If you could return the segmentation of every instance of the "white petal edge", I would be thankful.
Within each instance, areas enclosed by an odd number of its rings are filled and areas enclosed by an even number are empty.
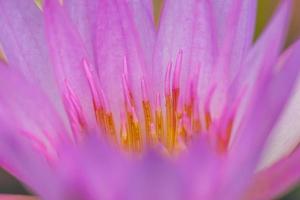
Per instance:
[[[300,142],[300,78],[298,78],[293,94],[290,99],[285,110],[276,126],[275,126],[269,139],[268,140],[267,145],[260,164],[258,170],[268,167],[275,163],[277,161],[291,153],[296,147]]]

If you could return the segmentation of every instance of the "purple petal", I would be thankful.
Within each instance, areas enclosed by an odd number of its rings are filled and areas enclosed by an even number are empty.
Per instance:
[[[174,163],[155,153],[149,153],[145,155],[139,160],[133,160],[120,154],[117,149],[112,149],[107,143],[99,142],[99,138],[88,138],[83,145],[71,148],[66,146],[62,153],[56,178],[59,182],[52,191],[59,196],[58,200],[69,199],[74,199],[74,198],[91,200],[100,199],[114,200],[119,199],[129,200],[140,199],[152,199],[171,200],[182,199],[183,186],[179,179],[179,175],[176,170]]]
[[[155,152],[148,152],[141,161],[136,163],[132,169],[127,183],[128,187],[128,193],[126,196],[128,200],[141,200],[139,199],[148,200],[154,199],[161,200],[178,200],[183,199],[183,185],[181,181],[175,165],[171,162]]]
[[[233,85],[237,85],[243,87],[243,85],[248,85],[248,87],[251,87],[253,82],[254,84],[260,73],[271,70],[274,65],[275,64],[284,44],[286,34],[288,29],[287,28],[290,15],[291,11],[291,0],[284,0],[280,5],[272,20],[267,27],[260,37],[251,49],[245,59],[244,66],[240,71],[236,80]]]
[[[223,183],[225,187],[224,193],[228,195],[229,199],[234,199],[240,195],[239,192],[246,186],[251,175],[255,169],[261,156],[264,145],[272,129],[275,125],[292,91],[292,89],[298,75],[299,69],[298,63],[300,62],[300,43],[297,43],[293,50],[285,61],[284,63],[279,63],[275,69],[270,73],[266,74],[258,83],[256,92],[250,104],[239,128],[237,137],[231,147],[228,159],[228,166],[224,177],[226,181]],[[231,188],[227,188],[230,184]]]
[[[140,45],[144,54],[146,65],[145,67],[147,67],[145,76],[146,78],[151,71],[152,69],[153,50],[156,37],[156,32],[155,32],[152,2],[151,0],[140,0],[142,1],[129,0],[128,3],[129,10],[128,11],[128,15],[132,17],[135,28],[133,26],[133,31],[136,31],[138,36],[139,41],[137,41],[137,44]]]
[[[189,148],[188,152],[183,154],[180,158],[180,167],[185,187],[184,188],[186,191],[184,199],[194,200],[199,199],[216,199],[214,196],[217,189],[216,187],[218,179],[222,172],[221,170],[223,166],[222,159],[208,143],[208,138],[202,138],[198,141],[194,141]]]
[[[272,131],[271,136],[268,141],[260,166],[262,168],[269,166],[281,158],[285,156],[290,154],[293,149],[299,144],[300,140],[300,133],[299,135],[300,126],[298,120],[300,117],[299,103],[300,99],[300,83],[299,78],[293,92],[293,93],[289,100],[286,108],[285,109],[278,122]],[[280,58],[279,62],[283,64],[289,56],[297,45],[294,45],[287,50]]]
[[[45,199],[57,199],[54,194],[51,193],[52,186],[55,182],[55,177],[47,159],[43,153],[35,148],[27,141],[23,139],[15,128],[14,122],[4,123],[0,117],[2,123],[0,129],[0,159],[1,167],[3,167],[14,175],[36,193],[40,195]]]
[[[41,10],[39,10],[32,0],[22,0],[10,1],[0,0],[0,25],[1,29],[0,34],[0,42],[10,65],[16,68],[23,73],[26,78],[34,83],[42,86],[54,103],[56,103],[59,108],[61,108],[61,102],[57,101],[58,93],[57,86],[55,82],[53,70],[50,66],[47,49],[45,45],[45,39],[44,24]]]
[[[50,157],[56,157],[55,152],[56,145],[61,142],[66,142],[68,136],[62,120],[47,97],[45,95],[38,86],[29,83],[13,68],[8,68],[0,64],[1,73],[0,80],[0,111],[1,123],[8,122],[13,124],[17,130],[19,135],[18,136],[24,140],[28,141]]]
[[[141,79],[144,77],[148,83],[148,73],[151,68],[152,48],[154,37],[154,27],[150,15],[147,15],[147,9],[143,6],[142,1],[122,1],[118,0],[116,1],[102,0],[99,5],[99,10],[102,10],[98,14],[96,32],[97,32],[96,41],[97,64],[102,88],[107,96],[108,101],[118,119],[123,104],[122,81],[122,75],[124,72],[124,58],[126,58],[128,70],[128,82],[130,90],[133,94],[137,103],[139,103],[141,99]]]
[[[58,1],[54,0],[46,0],[44,7],[44,15],[46,27],[46,31],[50,53],[55,70],[57,79],[62,93],[66,90],[66,81],[68,83],[78,98],[83,108],[83,114],[87,119],[88,123],[94,126],[95,119],[94,116],[94,112],[92,106],[92,98],[83,66],[83,59],[90,60],[86,51],[86,47],[84,46],[80,35],[72,24],[63,7],[59,5]]]
[[[153,21],[154,19],[154,13],[153,0],[142,0],[142,4],[147,10],[148,15],[152,18]]]
[[[181,77],[182,86],[184,89],[184,85],[187,81],[192,71],[191,69],[195,69],[201,66],[201,74],[203,74],[203,80],[199,81],[202,89],[201,92],[205,89],[210,76],[213,59],[216,50],[214,36],[214,26],[212,18],[211,7],[208,1],[198,1],[194,0],[188,1],[177,1],[167,0],[165,3],[159,26],[158,37],[156,42],[152,78],[154,91],[160,91],[162,94],[164,82],[163,81],[167,66],[169,62],[175,62],[177,55],[181,49],[183,52],[183,60]]]
[[[216,21],[216,25],[218,45],[220,49],[221,58],[223,55],[228,61],[228,74],[232,79],[236,74],[238,68],[243,67],[241,64],[243,59],[247,53],[252,44],[255,27],[256,12],[256,8],[257,0],[234,1],[236,0],[218,0],[212,1],[214,16]]]
[[[96,43],[95,45],[97,19],[99,8],[99,1],[71,0],[65,0],[63,4],[66,8],[74,25],[75,25],[81,36],[83,40],[91,58],[93,58],[94,64],[96,64],[94,56],[96,52]],[[146,44],[143,44],[143,50],[148,52],[147,55],[150,58],[147,58],[147,63],[150,63],[150,59],[152,58],[152,54],[154,35],[153,10],[152,1],[150,0],[134,1],[130,0],[128,3],[130,7],[129,11],[135,21],[135,24],[138,32],[142,38],[140,42]]]
[[[74,26],[78,30],[87,50],[89,56],[93,62],[93,65],[95,65],[95,57],[94,59],[95,54],[93,50],[95,46],[94,41],[95,36],[96,34],[95,30],[98,12],[98,7],[99,1],[95,1],[75,0],[64,0],[63,5],[66,9]]]
[[[105,141],[100,142],[98,138],[93,137],[89,138],[86,138],[85,142],[80,146],[73,147],[71,146],[65,146],[61,154],[61,159],[59,163],[59,167],[57,170],[56,178],[59,182],[54,187],[53,193],[54,193],[58,196],[57,200],[72,199],[84,199],[88,200],[105,199],[109,200],[122,199],[126,180],[128,180],[128,161],[124,159],[116,149],[112,149]]]
[[[249,51],[242,65],[245,66],[240,69],[235,80],[232,81],[230,91],[230,96],[235,97],[241,94],[241,91],[246,90],[245,94],[244,94],[240,108],[239,108],[236,121],[240,120],[241,116],[243,116],[247,105],[248,104],[256,82],[262,76],[272,70],[276,63],[279,55],[284,43],[285,38],[285,34],[287,31],[287,27],[291,6],[291,0],[284,0],[280,5],[277,11],[269,24],[266,29],[255,44]]]
[[[299,166],[300,167],[300,147],[294,152],[288,156],[284,157],[271,167],[264,170],[256,174],[245,194],[243,199],[248,200],[256,200],[273,199],[293,188],[299,182],[300,178]]]

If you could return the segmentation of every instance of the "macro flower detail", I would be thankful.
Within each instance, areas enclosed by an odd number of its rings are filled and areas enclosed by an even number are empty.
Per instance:
[[[238,199],[271,199],[279,196],[299,182],[300,151],[297,119],[298,77],[300,61],[300,41],[283,50],[291,6],[291,0],[282,0],[272,19],[259,38],[253,43],[257,2],[253,0],[165,0],[158,27],[154,25],[152,0],[46,0],[42,1],[24,0],[0,0],[0,166],[23,182],[36,197],[0,195],[0,199],[24,199],[37,198],[49,200],[148,199],[168,200],[191,199],[227,200]]]

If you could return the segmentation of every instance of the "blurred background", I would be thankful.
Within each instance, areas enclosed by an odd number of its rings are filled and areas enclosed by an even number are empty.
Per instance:
[[[258,11],[257,24],[255,38],[257,38],[263,29],[272,15],[278,4],[281,0],[258,0]],[[4,171],[0,169],[0,193],[8,193],[27,194],[29,193],[16,179],[8,174]],[[286,46],[288,46],[299,37],[300,33],[300,0],[294,0],[292,19],[291,20],[288,36],[286,42]],[[297,187],[290,190],[287,194],[277,200],[300,200],[300,185]],[[162,6],[162,0],[153,0],[155,7],[155,20],[157,24],[159,16]]]

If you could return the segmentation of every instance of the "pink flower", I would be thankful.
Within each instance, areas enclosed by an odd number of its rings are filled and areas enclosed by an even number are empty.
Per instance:
[[[45,0],[41,10],[30,0],[0,0],[0,42],[1,46],[0,99],[0,166],[21,180],[36,195],[45,200],[79,200],[118,199],[194,200],[271,199],[285,192],[300,180],[299,122],[299,90],[296,83],[300,62],[300,41],[281,54],[290,13],[291,0],[283,0],[273,18],[259,39],[252,43],[256,13],[256,0],[166,0],[158,29],[153,25],[152,5],[150,0],[65,0],[61,5],[55,0]],[[17,199],[22,197],[0,196],[0,199]]]

